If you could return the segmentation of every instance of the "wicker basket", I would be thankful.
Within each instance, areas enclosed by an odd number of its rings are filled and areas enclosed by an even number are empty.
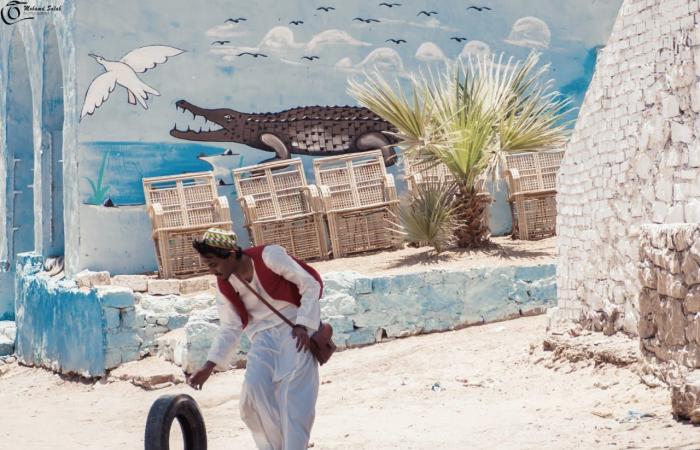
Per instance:
[[[207,267],[202,264],[197,252],[192,246],[192,241],[195,237],[200,236],[210,227],[215,226],[228,230],[232,230],[228,201],[224,196],[219,198],[212,171],[171,176],[144,178],[143,183],[145,198],[152,226],[152,235],[155,245],[160,277],[165,278],[180,278],[207,272]]]
[[[389,248],[403,248],[403,243],[397,228],[399,202],[397,198],[393,177],[386,173],[381,150],[362,153],[314,159],[314,170],[328,222],[332,248],[334,257],[342,257],[350,254]]]
[[[555,235],[556,209],[556,175],[562,160],[564,151],[557,151],[535,152],[509,155],[506,157],[508,168],[506,172],[513,220],[513,237],[528,240],[539,239]]]
[[[300,158],[290,160],[278,161],[240,168],[233,171],[233,175],[239,202],[244,213],[245,223],[254,245],[275,244],[283,246],[289,254],[304,260],[327,259],[329,255],[326,232],[317,188],[313,185],[308,185]]]

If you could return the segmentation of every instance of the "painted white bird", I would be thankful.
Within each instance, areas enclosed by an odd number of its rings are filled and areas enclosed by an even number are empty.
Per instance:
[[[91,83],[86,93],[80,119],[81,120],[87,115],[92,115],[107,99],[118,83],[127,90],[129,104],[135,105],[138,101],[144,109],[148,109],[146,102],[149,94],[160,96],[159,92],[141,81],[137,74],[145,72],[159,64],[165,63],[169,57],[177,56],[185,51],[173,47],[156,45],[157,46],[147,46],[138,48],[128,53],[118,61],[112,61],[95,54],[88,54],[105,68],[106,72],[95,78]]]

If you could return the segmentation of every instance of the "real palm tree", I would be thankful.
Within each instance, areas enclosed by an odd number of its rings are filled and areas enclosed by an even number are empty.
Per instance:
[[[543,81],[549,66],[538,66],[539,55],[532,52],[524,62],[504,61],[504,57],[476,58],[449,64],[436,74],[416,75],[407,81],[412,93],[408,96],[398,79],[393,86],[378,73],[367,74],[364,82],[350,80],[349,93],[360,103],[397,127],[398,144],[407,156],[425,158],[446,166],[454,177],[457,187],[455,199],[455,235],[458,247],[473,247],[488,244],[490,236],[487,213],[491,198],[484,188],[485,180],[499,176],[506,154],[510,152],[538,151],[563,145],[568,140],[569,128],[565,118],[569,111],[570,100],[552,89],[553,80]]]

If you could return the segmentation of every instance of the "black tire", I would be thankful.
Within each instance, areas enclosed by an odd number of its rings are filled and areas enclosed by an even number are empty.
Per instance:
[[[158,398],[153,404],[149,412],[145,432],[145,450],[169,450],[170,431],[173,421],[177,419],[181,427],[186,450],[207,450],[206,430],[204,421],[200,411],[194,399],[185,393],[177,395],[165,395]]]

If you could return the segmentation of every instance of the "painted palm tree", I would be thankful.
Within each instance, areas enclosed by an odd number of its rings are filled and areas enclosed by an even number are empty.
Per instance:
[[[349,93],[360,103],[394,125],[398,131],[399,145],[408,156],[427,158],[435,162],[445,164],[454,177],[457,185],[454,209],[456,243],[461,248],[482,246],[489,242],[490,234],[487,214],[490,197],[484,189],[484,183],[490,177],[498,177],[506,153],[513,152],[538,151],[563,145],[568,139],[569,129],[565,117],[569,112],[570,101],[552,89],[553,80],[543,81],[549,66],[538,66],[539,55],[532,52],[524,62],[504,61],[504,57],[477,58],[450,64],[436,74],[415,76],[408,82],[411,92],[408,96],[398,79],[394,86],[377,73],[369,74],[364,82],[350,80]]]

